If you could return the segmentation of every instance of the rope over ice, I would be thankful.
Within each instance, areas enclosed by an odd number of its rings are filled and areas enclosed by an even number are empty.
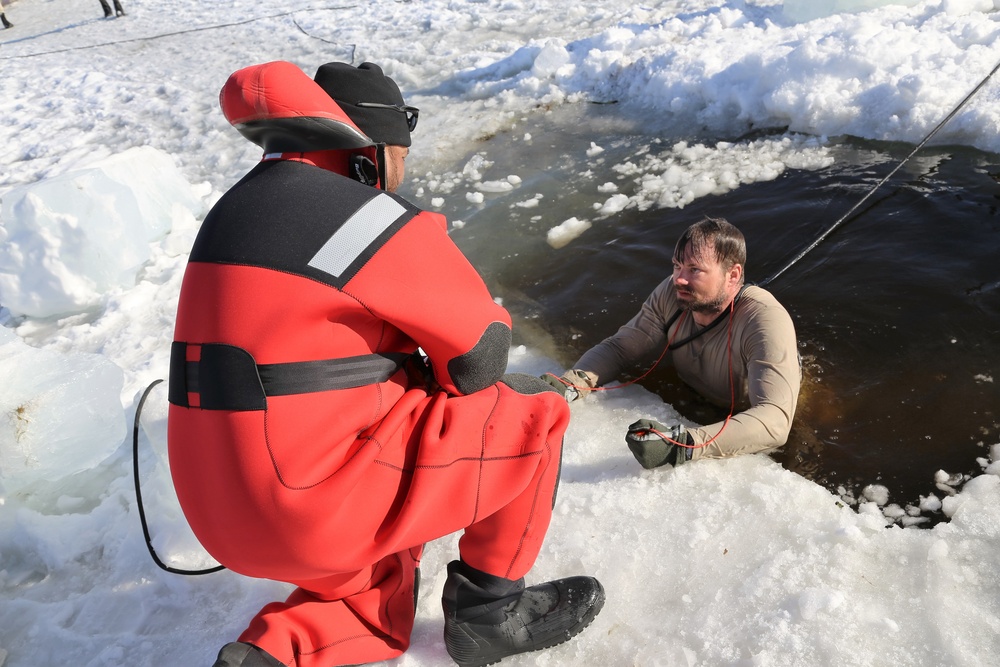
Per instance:
[[[931,130],[921,142],[884,177],[874,186],[849,210],[829,227],[787,264],[773,275],[757,284],[761,286],[766,286],[785,272],[815,248],[843,223],[860,207],[905,164],[935,136],[991,79],[1000,68],[1000,61],[979,83],[938,125]]]

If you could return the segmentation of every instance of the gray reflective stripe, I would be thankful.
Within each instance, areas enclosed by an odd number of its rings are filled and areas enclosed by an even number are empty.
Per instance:
[[[339,278],[347,268],[388,228],[406,212],[405,208],[388,195],[380,194],[365,204],[348,219],[326,242],[307,265]]]

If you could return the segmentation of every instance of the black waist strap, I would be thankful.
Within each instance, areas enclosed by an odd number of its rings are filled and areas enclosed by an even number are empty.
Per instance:
[[[267,397],[309,393],[341,389],[349,389],[386,381],[400,369],[408,355],[403,353],[363,355],[345,358],[258,365],[250,353],[239,347],[222,344],[194,344],[174,342],[171,347],[168,400],[175,405],[217,410],[265,410]]]

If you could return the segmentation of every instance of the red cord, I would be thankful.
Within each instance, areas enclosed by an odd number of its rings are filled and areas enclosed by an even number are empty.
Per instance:
[[[683,311],[677,323],[673,336],[671,336],[663,350],[655,362],[640,376],[630,381],[613,386],[601,387],[581,387],[551,373],[544,373],[555,378],[560,382],[570,388],[587,391],[606,391],[620,389],[636,383],[644,378],[654,370],[662,360],[668,350],[679,330],[682,322],[688,311]]]
[[[677,441],[654,429],[648,429],[668,442],[689,449],[698,449],[706,447],[716,441],[725,430],[733,416],[735,405],[735,385],[733,369],[732,348],[732,328],[736,305],[733,303],[727,328],[727,347],[731,396],[730,411],[718,433],[707,441],[699,445],[690,445]],[[688,311],[683,311],[673,334],[668,340],[666,345],[658,358],[647,371],[638,377],[625,383],[607,387],[581,387],[551,373],[547,373],[568,387],[579,390],[594,391],[603,391],[623,388],[635,383],[649,375],[660,363],[681,327],[682,322]]]

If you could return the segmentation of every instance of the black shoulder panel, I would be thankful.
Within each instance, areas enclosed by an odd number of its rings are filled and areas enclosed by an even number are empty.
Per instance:
[[[356,182],[348,178],[314,166],[292,161],[262,162],[225,194],[207,215],[192,249],[189,261],[257,266],[305,276],[341,289],[400,228],[419,213],[419,209],[400,197]]]

